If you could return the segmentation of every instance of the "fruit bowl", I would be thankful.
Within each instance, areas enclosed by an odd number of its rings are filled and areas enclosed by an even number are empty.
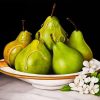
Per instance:
[[[0,72],[4,74],[8,75],[12,77],[14,77],[18,79],[22,80],[31,84],[32,84],[32,86],[37,88],[44,89],[52,90],[59,89],[64,85],[69,83],[73,81],[74,79],[80,72],[76,73],[67,74],[61,75],[48,75],[34,74],[27,73],[23,72],[17,71],[9,66],[7,64],[4,60],[5,59],[1,59],[0,62]]]

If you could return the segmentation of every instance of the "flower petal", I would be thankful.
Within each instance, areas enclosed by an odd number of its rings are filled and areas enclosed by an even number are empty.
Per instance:
[[[95,93],[92,89],[90,92],[91,94],[95,94]]]
[[[74,83],[77,85],[78,84],[80,80],[79,77],[77,77],[74,79]]]
[[[89,67],[89,62],[85,60],[84,62],[83,60],[83,65],[87,67]]]
[[[93,90],[95,91],[93,92],[98,93],[99,92],[99,88]]]
[[[78,91],[78,88],[76,87],[72,87],[71,90]]]
[[[84,81],[82,79],[79,83],[79,86],[83,86],[84,85]]]
[[[90,93],[89,92],[88,88],[86,88],[84,92],[86,94]]]
[[[75,87],[75,84],[74,83],[70,83],[69,86],[71,87]]]
[[[89,71],[89,73],[94,73],[96,71],[92,68],[90,68]]]
[[[99,85],[97,84],[95,84],[93,88],[95,89],[99,88]]]
[[[89,77],[85,78],[84,81],[85,83],[89,83],[91,78]]]
[[[83,88],[82,87],[78,87],[78,91],[83,91]]]
[[[92,59],[91,61],[90,59],[89,64],[90,67],[94,65],[94,61]]]

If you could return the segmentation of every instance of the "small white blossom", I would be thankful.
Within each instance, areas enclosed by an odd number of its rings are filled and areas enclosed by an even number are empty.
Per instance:
[[[76,87],[72,87],[71,90],[78,91],[78,88]]]
[[[92,67],[94,69],[98,68],[96,67],[98,66],[94,64]]]
[[[99,86],[100,85],[96,84],[90,89],[90,93],[92,94],[96,94],[95,93],[99,92]]]
[[[89,69],[89,73],[94,73],[95,71],[95,69],[91,68]]]
[[[84,81],[85,83],[89,83],[91,78],[89,77],[85,78]]]
[[[83,66],[82,70],[82,74],[92,73],[95,72],[95,71],[100,69],[100,61],[96,60],[97,59],[93,59],[89,61],[84,60],[86,61],[83,61],[84,68]]]
[[[84,84],[84,80],[80,80],[79,85],[79,86],[83,86]]]
[[[88,76],[87,75],[81,74],[78,76],[76,77],[79,77],[80,81],[82,79],[84,79]]]
[[[95,94],[94,90],[91,90],[90,92],[91,94]]]
[[[70,83],[69,86],[71,87],[75,87],[75,84],[74,83]]]
[[[99,85],[97,83],[94,87],[95,89],[99,88]]]
[[[85,83],[83,86],[83,90],[84,90],[88,87],[87,86]]]
[[[96,65],[100,66],[100,61],[96,60],[97,59],[92,59]]]
[[[96,93],[98,93],[99,92],[99,88],[98,88],[93,91]]]
[[[77,88],[79,92],[83,91],[83,88],[80,86]]]
[[[94,61],[92,60],[89,61],[89,65],[91,68],[94,64]]]
[[[99,80],[99,79],[93,76],[93,78],[92,76],[90,81],[93,83],[97,83]]]
[[[94,86],[94,83],[90,82],[90,84],[88,88],[89,88],[90,91]]]
[[[80,79],[78,78],[80,77],[76,77],[74,80],[74,82],[76,85],[79,84]]]
[[[89,67],[89,62],[85,60],[84,62],[83,60],[83,64],[85,67]]]
[[[89,92],[89,89],[87,87],[83,93],[86,94],[90,93]]]

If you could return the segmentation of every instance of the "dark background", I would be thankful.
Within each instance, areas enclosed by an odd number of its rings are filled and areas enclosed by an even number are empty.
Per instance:
[[[22,29],[21,22],[22,18],[26,20],[25,26],[26,27],[24,28],[33,33],[32,34],[33,39],[36,32],[40,27],[42,23],[43,23],[47,16],[49,16],[51,12],[52,6],[54,2],[55,1],[57,6],[56,7],[54,15],[57,16],[60,21],[61,24],[66,31],[69,35],[69,37],[71,33],[74,29],[72,25],[67,21],[66,22],[66,17],[70,17],[76,24],[78,27],[83,33],[85,39],[87,43],[91,48],[93,52],[95,58],[99,60],[100,60],[100,51],[99,47],[100,35],[100,24],[99,26],[100,18],[100,7],[99,2],[96,2],[96,0],[89,0],[90,2],[79,0],[80,1],[75,0],[1,0],[0,3],[0,58],[3,58],[3,50],[5,45],[9,42],[15,39],[19,33]]]

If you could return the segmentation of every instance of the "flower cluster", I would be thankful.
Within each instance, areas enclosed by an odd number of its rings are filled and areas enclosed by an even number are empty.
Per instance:
[[[100,73],[97,72],[100,70],[100,62],[98,60],[94,59],[93,59],[89,61],[83,61],[83,64],[84,68],[83,66],[82,70],[79,75],[75,78],[73,83],[68,83],[70,84],[65,86],[61,89],[64,91],[70,91],[71,90],[76,91],[82,94],[91,94],[100,95]]]
[[[93,59],[89,61],[84,61],[83,64],[84,66],[82,70],[82,74],[92,73],[100,69],[100,62],[98,60],[94,59]]]
[[[99,81],[99,79],[93,76],[94,77],[89,77],[86,75],[80,75],[76,77],[74,81],[74,83],[70,83],[69,85],[71,88],[71,90],[77,91],[83,94],[83,93],[86,94],[91,93],[89,94],[94,94],[99,92],[99,85],[97,84]]]
[[[79,76],[77,76],[74,80],[74,82],[69,84],[69,85],[71,88],[71,90],[77,91],[83,94],[90,94],[88,93],[92,94],[95,94],[99,92],[99,87],[100,89],[98,82],[99,84],[99,78],[93,76],[91,77],[86,74],[91,73],[93,73],[98,70],[100,69],[100,62],[98,60],[94,59],[93,59],[89,61],[84,61],[83,64],[84,66],[81,73],[80,72]]]

